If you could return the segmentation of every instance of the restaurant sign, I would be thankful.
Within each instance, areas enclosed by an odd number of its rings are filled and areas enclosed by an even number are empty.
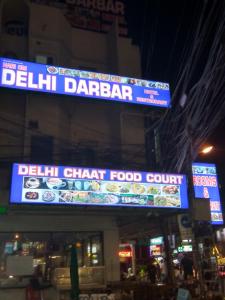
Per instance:
[[[110,32],[112,25],[116,22],[118,26],[118,32],[119,36],[128,36],[128,31],[127,24],[125,16],[125,4],[123,0],[117,1],[119,0],[29,0],[33,3],[47,6],[57,8],[64,16],[72,27],[93,31],[104,33]]]
[[[195,196],[197,198],[203,198],[210,199],[210,203],[211,219],[212,224],[218,225],[223,224],[223,218],[221,204],[218,184],[217,173],[215,164],[203,163],[193,163],[192,165],[193,181]]]
[[[169,84],[165,83],[144,80],[99,73],[78,70],[39,64],[16,60],[12,59],[0,58],[0,86],[8,88],[50,93],[55,94],[61,94],[73,96],[77,96],[114,101],[162,107],[169,107],[170,103],[170,97]]]
[[[60,166],[37,165],[23,164],[14,164],[13,167],[10,202],[13,204],[39,204],[72,205],[101,205],[105,206],[144,207],[179,208],[188,208],[186,176],[181,175],[132,171],[125,171],[74,167]]]

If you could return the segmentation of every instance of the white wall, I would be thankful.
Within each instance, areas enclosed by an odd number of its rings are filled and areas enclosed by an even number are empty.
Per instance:
[[[44,6],[31,3],[30,6],[30,15],[29,38],[29,54],[30,58],[34,58],[38,54],[53,56],[56,64],[63,65],[68,63],[68,58],[61,55],[67,51],[70,57],[72,56],[71,49],[71,28],[66,20],[60,10],[53,7]]]
[[[114,230],[105,230],[104,233],[104,253],[106,272],[106,281],[116,281],[120,280],[120,269],[118,253],[119,249],[119,236],[118,231]]]
[[[21,300],[25,300],[26,298],[26,290],[22,288],[20,289],[0,289],[0,299],[3,300],[15,300],[13,299]]]

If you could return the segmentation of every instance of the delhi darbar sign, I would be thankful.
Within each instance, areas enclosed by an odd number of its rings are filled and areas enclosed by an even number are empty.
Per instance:
[[[0,58],[0,87],[3,87],[30,91],[45,92],[52,94],[60,94],[112,101],[155,106],[168,108],[170,104],[170,96],[169,85],[165,83],[144,80],[99,73],[91,72],[33,63],[11,59]]]
[[[57,205],[90,205],[134,207],[150,207],[173,208],[188,208],[186,176],[179,174],[171,174],[131,171],[85,168],[66,166],[53,166],[41,165],[19,164],[14,164],[13,168],[10,200],[11,204],[40,204],[44,205],[48,204]]]

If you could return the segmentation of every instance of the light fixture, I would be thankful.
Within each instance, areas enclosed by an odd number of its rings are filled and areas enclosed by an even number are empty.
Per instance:
[[[207,154],[212,151],[214,147],[212,145],[204,147],[201,151],[201,153],[206,154]]]
[[[15,234],[15,239],[19,239],[20,238],[19,234]]]

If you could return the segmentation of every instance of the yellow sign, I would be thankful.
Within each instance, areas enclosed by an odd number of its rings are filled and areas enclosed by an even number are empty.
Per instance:
[[[217,259],[218,265],[225,265],[225,257],[222,257]]]

